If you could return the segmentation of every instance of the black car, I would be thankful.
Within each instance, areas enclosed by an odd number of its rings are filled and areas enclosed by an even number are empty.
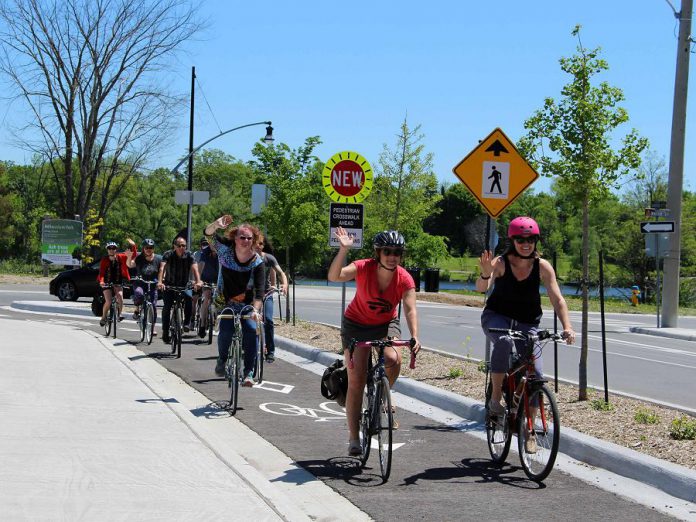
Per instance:
[[[49,293],[56,296],[62,301],[75,301],[81,297],[93,298],[99,291],[99,285],[97,281],[97,277],[99,272],[100,258],[90,264],[80,268],[67,270],[59,273],[49,284]],[[124,286],[124,297],[130,297],[130,289]],[[133,275],[133,269],[130,274]]]

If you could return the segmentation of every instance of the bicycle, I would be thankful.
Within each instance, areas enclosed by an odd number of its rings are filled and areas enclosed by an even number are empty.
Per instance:
[[[256,373],[261,381],[263,377],[264,361],[268,354],[268,347],[267,345],[268,339],[265,334],[265,326],[264,327],[263,343],[259,347],[257,355]],[[265,325],[266,317],[266,310],[267,302],[270,298],[272,301],[274,294],[282,295],[280,291],[277,287],[270,287],[262,299],[262,307],[260,315]],[[281,319],[282,321],[282,307],[280,308]]]
[[[257,347],[262,340],[263,332],[262,324],[253,313],[253,306],[249,305],[245,305],[238,311],[228,306],[222,309],[220,313],[217,317],[217,326],[218,330],[222,320],[234,320],[234,331],[228,352],[228,356],[224,366],[225,375],[230,391],[230,400],[227,409],[231,415],[235,415],[238,407],[238,396],[239,384],[244,377],[243,372],[242,351],[242,321],[248,319],[255,320],[256,324]]]
[[[490,368],[488,362],[486,376],[486,422],[487,444],[493,461],[497,464],[504,463],[509,451],[513,432],[517,433],[520,461],[525,474],[534,481],[541,482],[548,476],[554,465],[558,450],[560,438],[560,418],[554,394],[546,385],[547,380],[537,377],[533,361],[540,357],[544,346],[551,341],[564,340],[564,336],[540,329],[536,334],[502,328],[489,328],[490,333],[506,333],[511,343],[510,364],[503,381],[503,397],[505,404],[505,410],[502,416],[492,416],[489,411],[489,404],[492,393],[492,383],[490,379]],[[520,355],[513,340],[519,340],[524,342],[525,353]],[[536,347],[537,341],[544,342]]]
[[[114,340],[116,337],[117,326],[118,320],[118,304],[115,291],[114,290],[114,286],[119,286],[123,287],[123,285],[115,285],[110,283],[101,285],[102,292],[107,289],[111,289],[111,305],[104,325],[105,335],[107,338],[112,332]]]
[[[207,317],[205,326],[208,339],[208,345],[212,344],[215,324],[216,322],[216,311],[212,297],[212,293],[215,289],[215,285],[207,283],[203,283],[201,290],[201,294],[197,301],[193,325],[193,330],[197,334],[201,325],[201,314],[205,293],[205,289],[210,289],[211,292],[211,296],[208,303]]]
[[[151,301],[150,297],[152,293],[152,287],[157,285],[157,280],[151,281],[145,280],[139,277],[132,277],[131,281],[138,281],[143,283],[147,286],[143,297],[143,301],[137,322],[139,326],[141,335],[139,342],[146,342],[149,346],[152,342],[153,334],[155,327],[155,304]]]
[[[169,332],[170,342],[172,347],[171,352],[177,359],[181,357],[181,348],[183,335],[184,297],[184,292],[190,288],[190,284],[182,287],[171,286],[167,286],[165,291],[169,290],[175,293],[174,300],[170,312]]]
[[[415,340],[388,339],[358,342],[354,338],[349,345],[349,369],[353,368],[353,353],[356,348],[370,348],[372,353],[368,359],[366,388],[363,397],[362,411],[359,420],[359,430],[361,449],[360,462],[363,467],[369,458],[372,436],[377,435],[377,440],[381,475],[385,483],[388,479],[391,471],[393,429],[394,423],[389,381],[386,375],[384,364],[384,350],[388,347],[399,347],[408,346],[412,348],[415,344]],[[415,354],[412,352],[409,368],[415,368]]]

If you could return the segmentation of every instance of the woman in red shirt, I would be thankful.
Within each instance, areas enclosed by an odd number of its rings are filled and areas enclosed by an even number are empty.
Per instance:
[[[102,315],[100,322],[101,327],[106,324],[106,318],[111,305],[112,291],[116,292],[116,297],[118,305],[118,320],[122,322],[123,296],[122,283],[130,280],[130,275],[128,269],[127,262],[132,258],[137,256],[136,244],[129,238],[125,241],[129,242],[130,248],[126,253],[117,253],[118,244],[112,241],[106,243],[107,256],[101,258],[98,279],[99,284],[103,288],[104,300]],[[114,285],[110,288],[104,288],[109,284]]]
[[[400,324],[397,312],[399,302],[403,301],[405,317],[411,335],[415,342],[413,352],[417,353],[420,348],[416,305],[415,284],[411,276],[399,263],[403,255],[405,244],[403,236],[398,231],[384,231],[376,235],[373,242],[375,256],[370,259],[360,259],[343,267],[348,252],[353,243],[353,238],[341,226],[334,233],[340,244],[339,250],[329,269],[328,276],[329,281],[337,282],[356,281],[356,294],[344,313],[341,329],[341,336],[346,366],[348,366],[348,348],[352,339],[359,341],[401,337]],[[354,368],[348,367],[348,389],[346,401],[346,413],[349,432],[349,454],[354,456],[361,454],[358,432],[358,425],[363,393],[366,383],[367,365],[369,350],[360,350],[353,354]],[[385,369],[391,386],[400,374],[401,356],[399,349],[385,350]]]

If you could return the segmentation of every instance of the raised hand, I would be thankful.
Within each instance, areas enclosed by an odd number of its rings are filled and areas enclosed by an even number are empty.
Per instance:
[[[350,235],[345,229],[341,227],[337,227],[334,234],[336,238],[339,242],[341,247],[349,248],[353,245],[354,241],[353,236]]]
[[[223,215],[215,221],[216,227],[220,229],[228,227],[233,221],[233,219],[231,215]]]
[[[479,264],[480,272],[481,276],[488,278],[492,273],[494,269],[494,261],[495,257],[491,251],[485,250],[481,255],[479,259]]]

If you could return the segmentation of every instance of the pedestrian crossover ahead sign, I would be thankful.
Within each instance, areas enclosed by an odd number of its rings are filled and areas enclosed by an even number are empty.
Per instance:
[[[329,247],[340,247],[340,243],[335,236],[336,227],[341,227],[345,229],[347,233],[353,237],[353,243],[352,248],[363,248],[363,204],[330,203],[330,212]]]
[[[538,173],[524,160],[513,144],[507,137],[500,128],[497,128],[487,137],[457,165],[453,169],[454,173],[477,199],[491,217],[496,217],[539,177]]]

